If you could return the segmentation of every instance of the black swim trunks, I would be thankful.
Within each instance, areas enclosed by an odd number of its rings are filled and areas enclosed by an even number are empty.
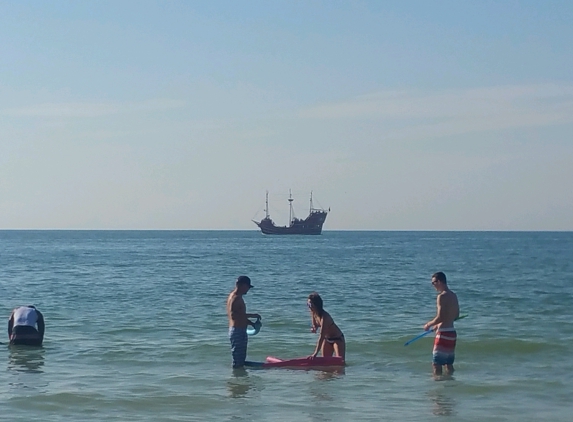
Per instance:
[[[40,335],[36,328],[29,326],[15,326],[12,331],[12,335],[10,339],[10,345],[22,345],[37,346],[41,346],[43,340]]]
[[[343,341],[344,340],[344,336],[342,333],[341,336],[337,337],[329,338],[325,338],[325,342],[326,341],[331,344],[333,344],[339,341]]]

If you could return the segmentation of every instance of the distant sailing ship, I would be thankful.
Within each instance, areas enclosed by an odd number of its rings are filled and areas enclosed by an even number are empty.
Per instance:
[[[310,210],[307,219],[299,219],[294,216],[293,207],[293,200],[292,195],[289,190],[289,226],[276,226],[269,214],[268,199],[268,190],[266,193],[265,214],[265,218],[259,222],[252,220],[261,230],[262,234],[275,235],[320,235],[322,231],[322,227],[330,210],[317,209],[313,207],[312,191],[310,197]]]

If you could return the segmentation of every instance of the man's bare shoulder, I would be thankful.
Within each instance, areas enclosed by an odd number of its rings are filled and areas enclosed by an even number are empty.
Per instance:
[[[229,294],[228,303],[229,304],[234,307],[235,306],[242,306],[244,303],[243,297],[234,293]]]
[[[437,297],[438,302],[443,303],[450,303],[457,302],[457,296],[453,291],[449,290],[440,293]]]

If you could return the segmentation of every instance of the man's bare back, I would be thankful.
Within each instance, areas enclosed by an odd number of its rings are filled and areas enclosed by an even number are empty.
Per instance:
[[[450,328],[454,326],[454,322],[459,316],[459,307],[457,295],[452,291],[448,289],[440,293],[437,297],[437,303],[438,315],[442,314],[441,315],[441,323],[437,324],[437,328]]]

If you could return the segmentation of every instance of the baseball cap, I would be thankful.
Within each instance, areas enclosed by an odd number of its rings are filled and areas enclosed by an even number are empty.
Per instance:
[[[254,287],[251,283],[251,281],[249,277],[247,276],[241,275],[243,276],[239,276],[237,280],[237,284],[245,284],[250,285],[248,286],[252,288]]]

